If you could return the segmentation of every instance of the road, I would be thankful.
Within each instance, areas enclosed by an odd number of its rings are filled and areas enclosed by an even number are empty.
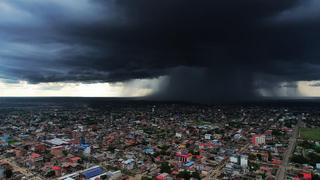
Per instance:
[[[43,180],[42,178],[31,173],[28,169],[18,166],[15,162],[8,158],[1,158],[0,163],[1,165],[1,163],[8,164],[15,170],[13,171],[17,171],[21,173],[25,176],[29,177],[29,180]]]
[[[282,167],[284,165],[276,165],[271,163],[258,161],[251,161],[253,160],[249,161],[257,164],[273,167],[276,168]],[[286,168],[290,170],[301,171],[306,171],[306,169],[294,167],[295,166],[290,166]]]
[[[295,147],[296,142],[299,131],[299,127],[300,127],[302,123],[301,120],[299,120],[293,132],[293,136],[289,139],[289,143],[288,148],[284,155],[283,160],[283,161],[277,172],[275,180],[284,180],[286,177],[286,171],[288,168],[289,158],[293,152]]]

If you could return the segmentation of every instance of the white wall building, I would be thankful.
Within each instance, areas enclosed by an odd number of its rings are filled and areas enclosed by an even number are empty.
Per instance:
[[[242,155],[240,158],[240,163],[241,167],[245,168],[248,167],[248,156],[246,155]]]

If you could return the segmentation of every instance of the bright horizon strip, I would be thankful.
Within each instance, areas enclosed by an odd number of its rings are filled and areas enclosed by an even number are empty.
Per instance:
[[[301,94],[303,95],[301,96],[310,97],[320,97],[320,86],[309,86],[314,83],[319,83],[320,81],[299,81],[297,85],[298,85],[298,89]]]
[[[31,84],[25,81],[21,81],[16,83],[7,83],[3,81],[0,81],[0,97],[142,97],[151,94],[155,91],[160,87],[162,81],[166,80],[166,77],[159,77],[161,78],[148,79],[144,79],[132,80],[127,82],[113,83],[89,83],[63,82],[47,83]],[[298,81],[297,84],[297,89],[300,94],[299,98],[300,97],[320,97],[320,86],[310,86],[310,84],[320,81]],[[281,95],[281,94],[277,97],[283,97],[281,96],[289,97],[286,95]],[[296,95],[291,97],[297,97]]]
[[[152,93],[154,89],[158,88],[159,83],[163,78],[159,77],[161,78],[151,79],[132,80],[127,82],[111,83],[104,82],[102,83],[87,83],[59,82],[47,83],[31,84],[25,81],[21,81],[16,83],[6,83],[0,80],[0,97],[139,97],[146,96]]]

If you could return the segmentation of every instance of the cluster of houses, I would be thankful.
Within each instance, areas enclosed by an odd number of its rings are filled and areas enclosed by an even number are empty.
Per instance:
[[[296,114],[285,108],[226,106],[213,106],[182,104],[170,104],[160,103],[155,105],[146,103],[136,104],[123,104],[119,103],[97,108],[86,106],[76,106],[60,107],[54,106],[14,109],[7,111],[1,122],[0,133],[0,150],[2,159],[10,159],[18,166],[43,179],[53,179],[57,178],[61,180],[84,179],[169,179],[182,178],[186,179],[225,178],[233,179],[242,178],[275,178],[278,168],[283,161],[283,155],[287,148],[289,139],[292,134],[292,130],[300,115]],[[20,172],[16,168],[15,172]]]

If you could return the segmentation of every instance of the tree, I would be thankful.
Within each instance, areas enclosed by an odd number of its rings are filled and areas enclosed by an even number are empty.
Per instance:
[[[112,146],[109,146],[107,149],[107,151],[110,151],[111,153],[115,153],[114,152],[116,148]]]
[[[259,169],[260,167],[260,165],[255,163],[250,163],[249,167],[251,171],[252,170],[255,171]]]
[[[310,160],[309,161],[312,165],[316,165],[316,163],[320,162],[320,156],[318,154],[314,153],[310,153],[309,152],[308,157]]]
[[[51,177],[55,176],[55,172],[53,171],[49,171],[45,176],[49,178],[50,177]]]
[[[147,176],[142,176],[141,180],[152,180],[152,178]]]
[[[282,135],[281,131],[277,130],[272,130],[272,135],[275,136],[281,136]]]
[[[68,155],[68,151],[64,150],[62,152],[65,157]]]
[[[320,178],[320,176],[316,174],[315,174],[312,176],[312,180],[319,180]]]
[[[262,155],[261,154],[257,154],[257,157],[260,162],[262,159]]]
[[[191,153],[193,155],[200,155],[199,151],[196,151],[192,149],[188,151],[190,152],[188,153]]]
[[[109,179],[108,178],[108,176],[106,175],[102,175],[100,178],[103,180]]]
[[[272,161],[272,155],[270,151],[268,151],[268,161]]]
[[[301,146],[306,149],[313,149],[314,145],[311,143],[305,140],[304,141],[300,143],[300,147]]]
[[[301,155],[294,155],[291,157],[291,161],[295,163],[302,164],[306,163],[307,162],[309,161]]]
[[[196,179],[201,180],[200,174],[196,171],[194,172],[193,172],[191,176]]]
[[[248,159],[251,160],[255,161],[257,158],[258,157],[254,154],[249,154]]]
[[[184,178],[185,180],[189,180],[191,177],[191,175],[189,171],[183,170],[185,171],[180,172],[177,176],[179,178]]]
[[[168,162],[163,162],[161,163],[160,172],[162,173],[166,173],[170,174],[172,170],[171,171],[171,167]]]
[[[11,169],[6,169],[4,172],[5,177],[8,179],[12,177],[13,173]]]

